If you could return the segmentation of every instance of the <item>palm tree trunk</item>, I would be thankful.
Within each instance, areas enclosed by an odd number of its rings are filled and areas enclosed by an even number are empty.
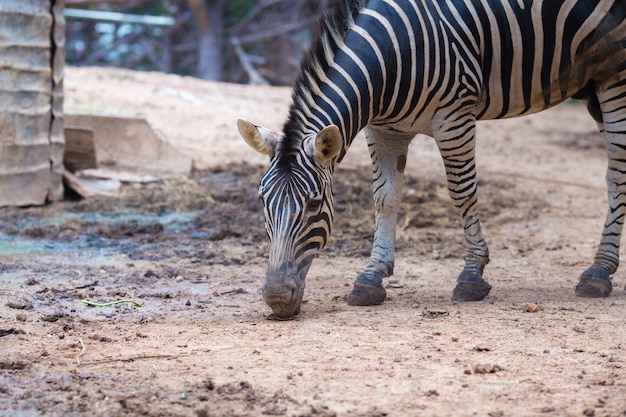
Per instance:
[[[0,57],[0,206],[13,205],[37,205],[63,198],[62,182],[64,141],[63,132],[63,67],[65,52],[64,36],[63,0],[38,0],[26,2],[22,0],[2,0],[0,4],[0,48],[4,51]]]

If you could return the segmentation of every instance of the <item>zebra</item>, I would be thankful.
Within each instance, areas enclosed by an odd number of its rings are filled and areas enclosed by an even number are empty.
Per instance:
[[[275,132],[239,118],[237,125],[242,138],[255,150],[270,157],[270,164],[258,187],[269,241],[269,258],[262,294],[276,317],[287,318],[299,313],[305,286],[305,278],[315,254],[327,244],[334,217],[332,187],[333,172],[344,157],[357,133],[364,129],[373,168],[373,198],[375,210],[375,232],[369,263],[356,279],[346,302],[351,305],[377,305],[387,297],[381,280],[393,274],[395,230],[409,143],[419,133],[435,139],[444,163],[451,202],[460,216],[465,240],[464,264],[451,297],[463,301],[480,301],[488,295],[492,287],[483,277],[484,266],[490,261],[479,218],[475,150],[476,120],[515,117],[545,110],[571,97],[583,101],[605,139],[608,157],[607,179],[609,206],[599,246],[592,265],[581,274],[574,293],[582,297],[608,297],[612,289],[611,276],[618,268],[620,239],[626,210],[626,1],[616,0],[342,0],[335,10],[323,18],[319,36],[303,59],[292,95],[292,102],[282,132]]]

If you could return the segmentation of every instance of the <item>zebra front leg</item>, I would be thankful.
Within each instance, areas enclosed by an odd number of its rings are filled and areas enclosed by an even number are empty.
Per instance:
[[[352,291],[347,297],[347,303],[351,305],[376,305],[382,303],[386,297],[386,291],[382,284],[382,279],[393,274],[395,246],[395,232],[398,208],[401,200],[404,171],[409,144],[413,135],[400,134],[369,127],[365,131],[373,167],[373,197],[375,209],[375,229],[373,246],[368,265],[363,272],[358,275]]]
[[[465,240],[465,265],[457,280],[457,284],[453,292],[453,299],[464,301],[478,301],[484,299],[489,293],[492,287],[482,278],[484,266],[489,262],[489,254],[487,245],[483,237],[481,226],[477,210],[477,183],[475,161],[475,121],[471,116],[465,115],[455,120],[451,129],[447,130],[443,128],[435,129],[435,138],[443,159],[446,171],[449,194],[456,211],[460,214]]]

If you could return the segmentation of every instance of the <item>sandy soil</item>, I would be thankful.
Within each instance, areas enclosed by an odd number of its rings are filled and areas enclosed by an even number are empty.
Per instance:
[[[606,210],[603,145],[584,109],[573,103],[527,118],[482,123],[479,127],[478,161],[483,220],[492,258],[485,275],[494,288],[482,303],[455,303],[449,298],[462,265],[462,233],[448,202],[442,165],[431,138],[417,137],[411,147],[405,200],[402,207],[395,277],[387,280],[388,300],[378,307],[349,307],[344,300],[354,278],[367,262],[373,226],[369,161],[363,139],[359,137],[336,175],[337,223],[330,246],[322,252],[309,273],[302,313],[293,321],[277,322],[264,318],[270,311],[260,297],[267,247],[256,190],[266,160],[249,149],[238,136],[234,121],[241,116],[274,129],[280,129],[289,104],[289,89],[206,83],[189,78],[105,69],[69,69],[66,75],[66,111],[144,117],[173,145],[194,157],[196,170],[191,178],[173,178],[147,185],[127,185],[118,199],[97,198],[26,209],[0,208],[0,414],[15,416],[256,416],[265,415],[308,416],[626,416],[626,300],[624,271],[616,273],[613,293],[609,299],[579,299],[572,293],[578,275],[592,260]],[[123,303],[106,307],[88,307],[81,300],[100,302],[129,298],[142,304]],[[536,312],[528,311],[528,303],[539,306]]]

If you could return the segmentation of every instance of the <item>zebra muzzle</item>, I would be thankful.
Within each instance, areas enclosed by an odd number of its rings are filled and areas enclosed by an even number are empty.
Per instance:
[[[276,316],[283,318],[287,318],[299,314],[305,286],[304,275],[301,279],[299,271],[291,264],[281,266],[278,270],[268,269],[265,280],[262,292],[264,301],[269,305]]]

